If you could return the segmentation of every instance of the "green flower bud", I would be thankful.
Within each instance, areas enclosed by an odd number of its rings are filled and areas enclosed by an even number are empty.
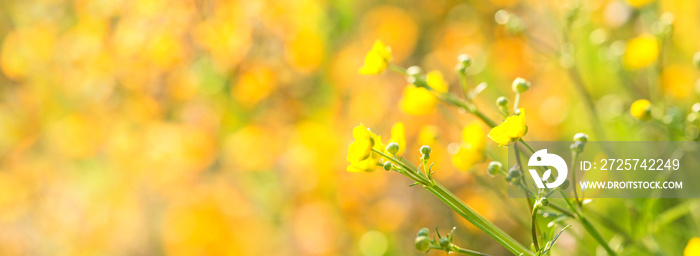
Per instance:
[[[489,163],[488,168],[488,172],[490,175],[494,175],[498,174],[501,170],[502,169],[502,165],[500,162],[496,161],[493,161]]]
[[[458,61],[466,68],[470,67],[472,63],[472,61],[471,57],[467,54],[460,54],[458,57]]]
[[[429,236],[430,230],[427,228],[422,228],[418,231],[417,235],[418,237],[422,236],[427,237]]]
[[[427,145],[423,145],[420,149],[420,153],[426,155],[431,153],[431,148]]]
[[[418,251],[423,252],[427,252],[430,247],[431,239],[425,236],[417,236],[415,240],[415,246]]]
[[[584,133],[578,133],[574,135],[574,141],[579,141],[584,142],[584,143],[588,141],[588,135]]]
[[[422,160],[420,161],[426,161],[430,159],[430,154],[423,154],[420,159]]]
[[[386,146],[386,151],[391,154],[394,155],[399,151],[399,147],[398,143],[392,142]]]
[[[530,88],[531,83],[528,81],[522,78],[518,77],[513,81],[512,86],[513,91],[517,93],[522,93],[526,91]]]
[[[549,202],[547,198],[541,198],[540,201],[541,205],[544,206],[548,206]]]
[[[442,237],[439,242],[440,246],[444,249],[448,248],[450,244],[450,242],[447,237]]]
[[[508,105],[508,99],[506,97],[500,96],[502,97],[498,97],[496,102],[498,106],[502,107],[506,107],[507,103]]]
[[[584,142],[580,141],[575,141],[571,146],[571,150],[574,152],[579,153],[583,152],[585,144]]]
[[[384,170],[387,171],[391,170],[392,165],[390,161],[386,161],[383,166]]]
[[[506,180],[509,182],[517,182],[520,176],[520,172],[519,171],[515,169],[511,169],[508,173],[507,177],[506,175]]]

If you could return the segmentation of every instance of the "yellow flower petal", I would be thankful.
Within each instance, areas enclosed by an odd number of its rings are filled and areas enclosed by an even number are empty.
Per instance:
[[[507,146],[510,141],[515,141],[519,140],[523,136],[524,136],[527,130],[525,115],[523,108],[519,109],[520,114],[511,116],[506,119],[503,123],[491,129],[491,130],[487,136],[499,144],[499,146]]]
[[[693,256],[700,255],[700,238],[696,237],[693,237],[688,243],[684,251],[684,256]]]
[[[391,49],[383,44],[380,40],[376,40],[371,50],[366,54],[364,65],[359,69],[359,73],[367,75],[378,74],[384,71],[387,67],[388,62],[392,59]]]
[[[372,149],[378,150],[385,150],[380,136],[372,133],[368,128],[361,124],[357,126],[353,129],[353,136],[356,140],[349,145],[347,159],[351,164],[347,167],[347,171],[354,172],[360,172],[362,171],[369,172],[373,171],[381,160],[381,156],[375,152],[372,152]]]

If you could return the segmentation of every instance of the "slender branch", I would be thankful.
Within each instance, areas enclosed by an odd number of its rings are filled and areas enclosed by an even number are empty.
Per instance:
[[[536,213],[538,209],[538,207],[534,207],[531,214],[531,234],[533,242],[535,249],[535,251],[539,252],[540,250],[537,237],[537,215]]]
[[[413,180],[422,184],[425,188],[436,196],[451,208],[472,224],[489,235],[511,252],[516,255],[533,255],[531,251],[522,245],[516,240],[472,209],[436,181],[429,181],[415,169],[410,167],[399,160],[379,150],[373,149],[372,150],[400,167],[406,169],[403,173]]]

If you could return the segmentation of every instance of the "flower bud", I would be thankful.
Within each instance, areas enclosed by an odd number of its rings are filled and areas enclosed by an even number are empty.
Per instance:
[[[549,202],[547,198],[541,198],[540,201],[541,205],[544,206],[548,206]]]
[[[488,168],[488,172],[490,175],[494,175],[498,174],[501,170],[502,169],[502,165],[500,162],[496,161],[493,161],[489,163]]]
[[[440,246],[444,249],[449,247],[450,242],[447,237],[442,237],[439,242]]]
[[[415,240],[415,246],[418,251],[423,252],[427,252],[427,251],[430,247],[431,239],[425,236],[417,236]]]
[[[394,142],[392,142],[388,144],[386,148],[386,151],[391,154],[394,155],[399,151],[399,147],[398,143]]]
[[[522,78],[518,77],[513,81],[512,86],[513,91],[517,93],[522,93],[526,91],[530,88],[530,82]]]
[[[430,154],[431,152],[431,148],[427,145],[423,145],[420,149],[420,153],[426,155]]]
[[[421,236],[428,237],[430,232],[428,228],[422,228],[418,231],[417,236],[419,237]]]
[[[588,142],[588,135],[584,133],[578,133],[573,136],[574,141]]]
[[[458,57],[458,61],[466,68],[470,67],[472,63],[472,61],[471,57],[467,54],[460,54]]]
[[[508,99],[506,97],[500,96],[502,97],[498,97],[496,102],[498,106],[502,107],[506,107],[507,103],[508,105]]]
[[[648,100],[644,99],[634,101],[630,107],[630,111],[631,115],[637,119],[644,121],[651,119],[651,104]]]
[[[573,152],[579,153],[583,152],[585,144],[584,142],[580,141],[575,141],[570,147]]]
[[[390,161],[386,161],[383,165],[384,170],[387,171],[391,170],[392,165]]]
[[[430,154],[423,154],[420,159],[422,161],[426,161],[430,159]]]

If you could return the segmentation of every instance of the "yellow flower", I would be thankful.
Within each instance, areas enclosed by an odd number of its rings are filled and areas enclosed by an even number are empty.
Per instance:
[[[632,6],[638,8],[643,6],[653,1],[654,0],[627,0],[627,3]]]
[[[353,137],[356,140],[349,145],[347,159],[351,164],[347,167],[347,171],[352,172],[370,172],[374,170],[377,164],[381,159],[381,155],[375,152],[372,152],[372,149],[380,150],[384,150],[384,147],[379,136],[371,132],[368,128],[361,124],[353,128]]]
[[[630,112],[632,116],[640,120],[645,121],[651,119],[651,104],[648,100],[644,99],[640,99],[633,102],[630,108]]]
[[[491,130],[487,136],[499,144],[499,146],[506,146],[512,141],[516,141],[520,139],[527,131],[526,120],[525,116],[524,109],[520,108],[519,110],[520,114],[511,116],[506,119],[503,123],[491,129]]]
[[[648,66],[652,64],[657,60],[659,52],[659,42],[653,35],[645,34],[630,40],[627,45],[623,58],[624,65],[630,69],[639,69]]]
[[[359,69],[359,73],[367,75],[374,74],[378,74],[382,72],[386,69],[388,62],[392,59],[391,48],[384,45],[380,40],[376,40],[371,50],[367,54],[365,58],[364,66]]]
[[[399,146],[399,151],[395,154],[400,155],[404,152],[405,152],[406,143],[405,132],[405,127],[403,123],[402,122],[398,122],[392,126],[391,133],[391,138],[390,142],[394,142],[398,144]]]
[[[693,256],[700,255],[700,238],[696,237],[690,239],[684,251],[684,256]]]
[[[468,170],[475,164],[479,162],[483,159],[483,150],[485,146],[484,131],[481,125],[475,122],[473,122],[462,129],[462,142],[457,152],[452,157],[452,162],[454,166],[461,170]]]
[[[438,101],[438,99],[428,89],[412,85],[408,85],[404,90],[404,94],[399,104],[402,111],[411,115],[425,115],[433,112]],[[431,71],[426,76],[426,82],[432,89],[438,92],[448,92],[448,84],[444,81],[442,73],[439,71]]]

